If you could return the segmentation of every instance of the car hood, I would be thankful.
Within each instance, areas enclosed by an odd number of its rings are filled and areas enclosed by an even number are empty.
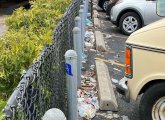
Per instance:
[[[126,43],[129,44],[139,45],[141,46],[152,47],[160,49],[165,49],[165,18],[163,19],[162,19],[149,25],[142,28],[131,34],[129,38],[127,39]]]

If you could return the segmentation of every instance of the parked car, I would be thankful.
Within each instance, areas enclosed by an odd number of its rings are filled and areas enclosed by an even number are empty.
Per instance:
[[[109,0],[98,0],[98,6],[101,7],[105,12],[109,3]]]
[[[161,17],[156,14],[156,0],[119,0],[111,10],[111,19],[112,23],[119,27],[120,29],[123,33],[128,35],[132,33],[137,30],[143,26],[147,25],[160,19]]]
[[[161,19],[161,20],[144,27],[130,35],[126,42],[125,59],[125,78],[121,80],[117,86],[117,90],[124,95],[125,95],[125,100],[129,101],[131,99],[137,100],[139,95],[141,98],[139,107],[141,120],[165,120],[165,19]],[[158,11],[159,15],[164,16],[165,16],[165,2],[164,0],[160,0],[161,2],[158,1]]]
[[[106,11],[106,15],[109,16],[110,16],[111,11],[112,7],[116,4],[118,0],[110,0],[108,5],[107,6]]]

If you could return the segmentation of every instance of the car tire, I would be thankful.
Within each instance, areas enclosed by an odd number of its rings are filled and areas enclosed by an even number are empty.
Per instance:
[[[111,15],[111,11],[112,7],[116,4],[114,3],[110,3],[107,7],[106,11],[106,15],[110,16]]]
[[[122,32],[123,33],[127,35],[129,35],[135,31],[142,27],[142,23],[139,15],[133,12],[128,12],[124,14],[123,14],[121,18],[119,20],[119,25],[120,29]]]
[[[109,3],[109,0],[103,0],[102,5],[103,12],[104,10],[105,12]]]
[[[159,111],[157,110],[161,110],[161,107],[163,107],[163,110],[165,110],[165,83],[160,83],[155,85],[154,85],[147,90],[143,95],[140,102],[139,108],[141,120],[162,120],[164,119],[165,115],[159,114]],[[164,106],[160,106],[163,105],[164,105]],[[160,116],[160,119],[159,118]]]

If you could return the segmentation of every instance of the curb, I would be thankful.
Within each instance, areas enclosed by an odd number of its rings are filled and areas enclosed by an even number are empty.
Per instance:
[[[93,18],[98,18],[98,14],[99,15],[97,11],[98,10],[93,10]]]
[[[94,18],[94,27],[101,28],[101,24],[99,19],[94,17],[93,20]]]
[[[99,102],[100,110],[105,110],[118,111],[118,106],[116,98],[113,87],[110,76],[109,75],[108,67],[107,66],[104,62],[97,60],[95,60],[96,68],[97,77],[98,87]]]
[[[103,38],[103,34],[99,31],[95,31],[96,47],[96,50],[104,52],[105,50],[106,52],[105,42]]]
[[[95,10],[97,10],[97,8],[98,10],[97,5],[93,5],[92,9]]]
[[[95,60],[96,68],[97,82],[98,86],[98,90],[99,104],[100,110],[105,110],[118,111],[118,106],[116,98],[114,91],[114,90],[109,73],[107,65],[103,62],[98,60]],[[96,46],[96,50],[101,51],[106,51],[105,42],[103,36],[103,35],[99,30],[95,30],[95,34]],[[93,13],[94,27],[99,29],[100,27],[101,29],[101,25],[100,20],[96,17],[99,17],[99,12],[98,14],[97,9],[94,9],[92,13]],[[93,6],[93,8],[98,8],[95,6]]]

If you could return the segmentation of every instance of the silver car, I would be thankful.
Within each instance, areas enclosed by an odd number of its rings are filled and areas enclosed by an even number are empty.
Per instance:
[[[151,23],[160,19],[161,19],[161,17],[157,15],[156,10],[156,0],[119,0],[116,4],[111,10],[111,22],[120,28],[120,29],[123,33],[128,35],[132,33],[138,29],[145,25],[147,25]]]

